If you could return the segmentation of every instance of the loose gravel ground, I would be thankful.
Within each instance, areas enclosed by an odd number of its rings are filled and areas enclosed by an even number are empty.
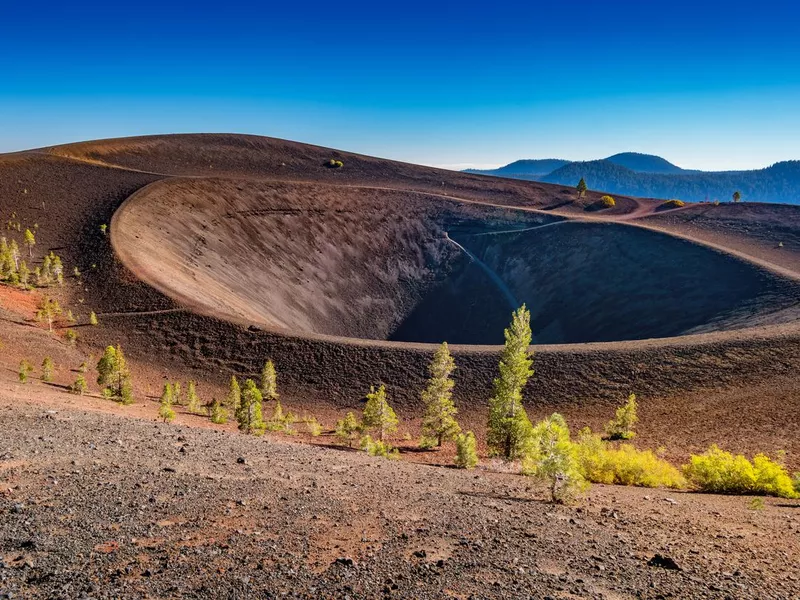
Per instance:
[[[76,410],[48,409],[47,404],[0,400],[0,598],[608,598],[795,598],[800,596],[797,562],[800,551],[800,502],[766,498],[763,509],[750,509],[750,499],[595,485],[581,504],[567,507],[548,504],[543,486],[491,463],[471,472],[369,457],[362,453]],[[647,564],[658,554],[672,560],[680,570]]]

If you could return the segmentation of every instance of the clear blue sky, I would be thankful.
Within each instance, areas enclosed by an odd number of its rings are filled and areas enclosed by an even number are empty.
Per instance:
[[[86,139],[167,132],[234,131],[282,137],[418,163],[455,166],[502,164],[520,158],[558,157],[587,160],[627,150],[660,154],[683,167],[713,169],[753,168],[800,157],[800,7],[791,1],[591,2],[582,0],[520,3],[406,2],[262,2],[252,7],[228,0],[211,9],[199,3],[143,2],[134,3],[60,3],[10,2],[4,8],[0,26],[0,152]]]

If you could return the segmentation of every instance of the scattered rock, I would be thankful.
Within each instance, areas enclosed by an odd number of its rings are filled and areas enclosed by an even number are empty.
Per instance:
[[[340,557],[335,559],[334,563],[337,564],[348,567],[352,567],[356,564],[355,563],[353,559],[348,557]]]
[[[657,553],[649,560],[647,564],[652,567],[658,567],[670,570],[682,571],[682,569],[671,557],[663,555]]]

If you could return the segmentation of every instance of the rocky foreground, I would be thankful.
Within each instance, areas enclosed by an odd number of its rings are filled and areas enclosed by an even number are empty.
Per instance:
[[[469,472],[369,457],[362,453],[145,421],[104,414],[0,400],[0,598],[606,598],[796,598],[800,596],[800,502],[766,498],[763,507],[747,499],[595,485],[581,505],[569,507],[548,505],[544,487],[493,464]]]

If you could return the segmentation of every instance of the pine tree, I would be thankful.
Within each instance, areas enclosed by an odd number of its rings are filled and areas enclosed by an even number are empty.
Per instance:
[[[29,251],[29,258],[32,258],[32,249],[36,243],[34,233],[30,229],[26,229],[24,233],[24,244],[28,247]]]
[[[214,398],[211,405],[210,414],[210,419],[212,423],[219,424],[226,424],[228,415],[227,411],[221,402],[215,398]]]
[[[182,387],[180,382],[175,382],[173,385],[173,403],[177,405],[183,405]]]
[[[173,398],[173,392],[172,387],[169,383],[165,383],[160,402],[158,414],[161,419],[165,422],[171,422],[175,417],[175,413],[172,408]]]
[[[638,421],[637,410],[638,405],[635,394],[630,394],[626,403],[617,408],[614,419],[609,422],[606,427],[606,432],[611,440],[628,440],[635,437],[634,427]]]
[[[29,374],[33,371],[33,367],[28,361],[23,359],[20,363],[19,370],[18,374],[20,383],[27,383]]]
[[[261,390],[262,396],[265,401],[277,400],[279,397],[277,390],[276,371],[272,360],[268,360],[263,367],[261,375]]]
[[[18,269],[20,254],[19,253],[19,246],[15,240],[11,240],[9,247],[9,253],[13,261],[14,265],[14,272]]]
[[[103,355],[99,360],[97,366],[98,375],[97,384],[102,388],[108,387],[116,368],[116,349],[112,346],[107,346]]]
[[[108,346],[97,364],[98,376],[97,384],[103,389],[103,396],[117,400],[125,405],[133,403],[131,378],[121,346],[117,345],[116,347]]]
[[[41,378],[43,382],[51,382],[53,377],[54,371],[54,364],[52,358],[48,357],[45,357],[42,364],[42,373]]]
[[[584,197],[588,188],[586,183],[583,177],[582,176],[579,182],[576,187],[577,190],[580,198]]]
[[[57,301],[45,295],[40,301],[36,315],[37,321],[46,321],[49,327],[49,331],[53,331],[53,322],[62,314],[62,309]]]
[[[262,416],[262,394],[252,379],[247,379],[242,390],[240,406],[236,414],[237,421],[241,431],[258,435],[263,434],[265,427]]]
[[[736,203],[740,202],[741,198],[741,194],[739,191],[735,191],[733,194],[733,202]]]
[[[226,401],[225,402],[228,408],[236,414],[239,408],[241,401],[241,390],[238,381],[235,376],[231,376],[229,391],[226,397]]]
[[[422,400],[425,406],[425,412],[422,423],[422,447],[441,446],[443,441],[455,439],[461,430],[455,418],[457,411],[452,399],[452,391],[455,385],[451,375],[455,367],[455,362],[450,353],[445,341],[436,352],[429,366],[429,372],[430,376],[426,390],[421,393]]]
[[[522,463],[523,474],[535,476],[550,481],[551,501],[562,503],[569,501],[588,486],[579,470],[575,446],[570,439],[570,433],[564,418],[557,412],[533,427],[523,452]]]
[[[287,425],[287,418],[288,414],[284,416],[280,400],[276,400],[272,415],[266,424],[266,428],[270,431],[286,431],[290,428]]]
[[[21,261],[19,267],[17,275],[19,280],[19,284],[23,289],[27,289],[29,284],[30,278],[30,271],[25,261]]]
[[[377,430],[379,442],[383,442],[385,436],[397,430],[399,421],[394,411],[388,403],[385,390],[385,386],[381,385],[376,392],[373,386],[367,396],[367,401],[363,411],[362,426],[363,430]]]
[[[187,385],[187,409],[190,413],[195,414],[201,414],[200,400],[197,394],[196,389],[196,383],[193,381],[189,381]]]
[[[96,326],[98,325],[98,321],[96,313],[93,311],[91,311],[89,317],[89,324],[92,326]]]
[[[465,469],[472,469],[477,465],[478,459],[476,449],[476,440],[472,430],[462,434],[458,434],[456,438],[456,444],[457,452],[455,462],[457,467]]]
[[[78,395],[83,395],[88,390],[88,386],[84,375],[79,374],[75,381],[70,388],[72,392]]]
[[[335,435],[337,439],[342,444],[346,443],[350,447],[351,447],[357,433],[359,432],[360,426],[352,412],[348,412],[345,418],[338,421],[335,428]]]
[[[500,376],[494,380],[494,394],[489,403],[489,415],[487,437],[487,444],[491,455],[501,456],[507,460],[518,459],[524,446],[526,436],[530,434],[531,424],[522,403],[522,391],[529,377],[533,374],[532,363],[532,355],[529,351],[532,336],[530,326],[530,314],[524,305],[513,313],[510,327],[505,330],[505,345],[499,365]]]

